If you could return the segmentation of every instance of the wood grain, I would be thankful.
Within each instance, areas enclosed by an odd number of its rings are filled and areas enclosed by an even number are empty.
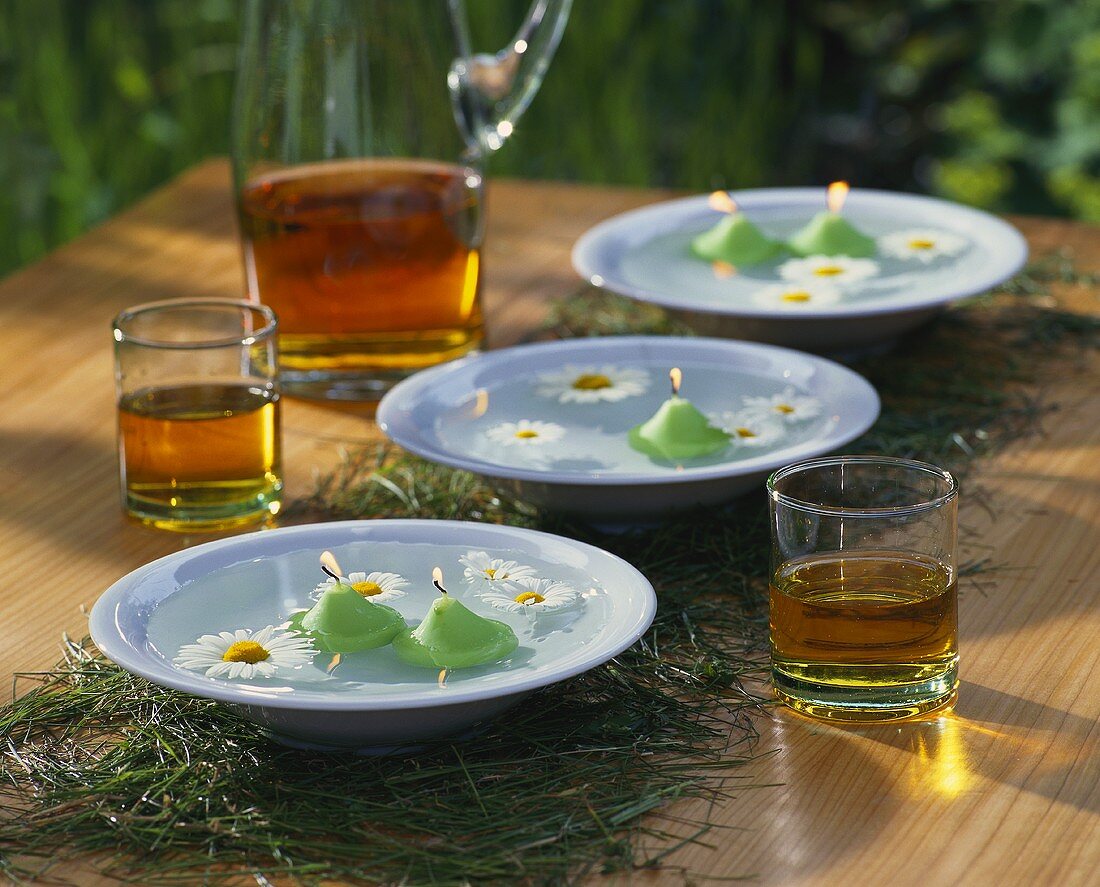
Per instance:
[[[963,492],[963,523],[995,563],[1012,566],[964,592],[960,607],[963,688],[955,712],[923,722],[879,728],[836,728],[777,709],[760,721],[760,750],[779,749],[743,772],[751,782],[777,785],[744,791],[709,814],[727,829],[711,833],[712,848],[688,846],[670,860],[689,871],[713,877],[755,876],[763,883],[1097,884],[1100,856],[1100,386],[1094,361],[1068,369],[1044,394],[1059,406],[1041,437],[1028,438],[984,463]],[[82,636],[87,624],[82,613],[113,580],[154,557],[203,540],[148,531],[127,522],[119,510],[109,321],[121,307],[143,301],[180,296],[238,296],[242,284],[226,164],[216,160],[195,168],[142,203],[0,284],[0,391],[0,677],[53,664],[62,630]],[[550,301],[578,288],[567,255],[580,232],[608,215],[664,197],[661,192],[499,180],[491,186],[485,299],[493,344],[515,343],[536,326]],[[285,412],[284,446],[290,496],[301,495],[349,442],[377,439],[377,430],[364,415],[290,401]],[[1100,269],[1100,237],[1095,229],[1067,222],[1020,219],[1035,252],[1070,248],[1084,269]],[[1098,310],[1095,293],[1069,288],[1063,297],[1078,310]],[[977,483],[986,491],[990,509],[965,505]],[[638,876],[631,881],[662,883],[668,875]],[[685,804],[677,813],[697,816],[702,810]]]

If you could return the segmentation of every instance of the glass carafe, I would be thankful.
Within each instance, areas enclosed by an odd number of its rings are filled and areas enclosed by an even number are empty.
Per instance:
[[[480,293],[485,158],[502,146],[538,88],[564,27],[572,0],[536,0],[509,47],[494,55],[472,54],[464,0],[248,0],[244,25],[233,124],[233,163],[249,298],[272,307],[280,318],[280,376],[287,393],[324,399],[374,400],[409,372],[469,353],[483,341]]]

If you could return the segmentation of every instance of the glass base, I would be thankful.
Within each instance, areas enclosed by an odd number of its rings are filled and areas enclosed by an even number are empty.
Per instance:
[[[958,684],[957,663],[952,663],[940,673],[924,680],[894,683],[857,684],[813,681],[791,675],[778,668],[772,670],[773,687],[776,697],[785,704],[801,713],[824,720],[867,723],[893,721],[922,715],[950,705],[956,697]]]
[[[282,482],[275,484],[267,484],[262,490],[244,498],[234,498],[228,495],[213,496],[211,489],[206,490],[207,501],[203,502],[192,499],[185,504],[176,505],[148,496],[136,495],[131,489],[124,497],[123,506],[128,516],[136,522],[148,527],[182,533],[213,532],[236,529],[269,520],[281,510]],[[230,494],[237,492],[230,488],[224,492]]]
[[[417,370],[356,372],[348,371],[313,371],[305,372],[282,370],[279,375],[281,390],[286,395],[305,399],[344,403],[377,403],[395,385],[412,374]]]
[[[418,371],[476,353],[482,342],[482,333],[480,325],[470,328],[367,335],[324,336],[320,335],[280,335],[279,378],[282,392],[291,396],[334,403],[376,403],[396,384]]]

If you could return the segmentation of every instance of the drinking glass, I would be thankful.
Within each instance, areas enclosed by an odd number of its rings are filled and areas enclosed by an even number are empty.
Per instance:
[[[162,529],[181,531],[221,530],[256,522],[279,511],[281,503],[279,394],[277,387],[276,319],[271,309],[241,301],[210,299],[182,299],[149,303],[124,310],[115,318],[113,327],[118,415],[119,462],[123,508],[137,521]]]
[[[244,22],[233,121],[233,165],[249,299],[270,305],[280,317],[280,376],[285,392],[316,398],[372,402],[408,373],[477,350],[483,337],[480,289],[484,227],[484,159],[502,146],[537,90],[563,30],[572,0],[536,0],[510,46],[496,55],[473,55],[464,0],[248,0]]]
[[[822,718],[851,721],[889,720],[921,714],[949,703],[957,689],[957,483],[948,472],[923,462],[872,456],[838,456],[808,460],[777,470],[768,480],[772,541],[772,575],[770,589],[770,635],[773,685],[778,699],[799,711]]]

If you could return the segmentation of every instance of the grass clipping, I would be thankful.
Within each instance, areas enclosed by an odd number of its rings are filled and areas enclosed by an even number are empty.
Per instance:
[[[592,872],[661,865],[683,842],[708,842],[709,825],[670,818],[661,812],[671,801],[687,797],[718,798],[752,787],[753,715],[764,703],[749,690],[765,674],[768,535],[763,496],[746,499],[734,511],[692,514],[657,529],[615,537],[539,515],[517,502],[501,499],[477,479],[391,451],[355,453],[294,510],[299,518],[392,517],[462,518],[540,527],[601,544],[637,565],[657,586],[660,604],[654,626],[636,646],[611,662],[564,684],[539,691],[470,741],[431,743],[402,758],[323,755],[282,748],[226,707],[146,683],[113,666],[86,643],[67,642],[64,662],[47,674],[22,676],[15,700],[0,712],[4,749],[0,768],[0,873],[14,879],[40,876],[66,855],[78,855],[106,873],[147,883],[193,880],[266,882],[270,879],[416,884],[559,883]],[[1097,322],[1059,310],[1049,298],[1049,284],[1093,285],[1056,258],[1034,266],[998,293],[952,311],[889,354],[855,364],[881,391],[884,410],[876,426],[849,450],[929,459],[963,474],[973,459],[1002,440],[1034,430],[1047,408],[1034,395],[1045,368],[1066,366],[1068,342],[1096,344]],[[603,293],[585,290],[560,305],[549,332],[556,335],[677,331],[661,314]]]

